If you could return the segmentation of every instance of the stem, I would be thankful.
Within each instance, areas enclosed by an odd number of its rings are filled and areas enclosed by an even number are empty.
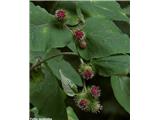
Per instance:
[[[85,91],[87,91],[85,80],[83,80],[84,88]]]
[[[65,23],[64,25],[72,34],[73,36],[74,34],[74,33]],[[75,44],[77,52],[80,58],[81,58],[79,53],[77,45],[75,41],[73,41]]]
[[[80,58],[81,65],[82,64],[84,64],[84,62],[79,53],[77,45],[75,41],[74,41],[78,55]],[[83,87],[86,92],[87,90],[85,80],[83,78]],[[65,24],[64,25],[72,34],[73,35],[74,35],[73,31]],[[76,53],[76,55],[77,55],[77,54]]]
[[[40,61],[36,64],[31,67],[31,71],[32,70],[43,63],[55,57],[62,55],[78,55],[76,53],[70,52],[64,52],[60,53],[56,55],[51,56],[41,61]]]
[[[64,25],[73,35],[73,31],[65,24]]]

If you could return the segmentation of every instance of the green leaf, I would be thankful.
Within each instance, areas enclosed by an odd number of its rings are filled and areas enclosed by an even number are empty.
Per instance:
[[[47,45],[49,37],[46,33],[48,33],[44,31],[48,31],[48,28],[44,27],[47,25],[45,24],[40,26],[31,25],[30,28],[30,50],[36,52],[34,51],[38,52],[36,51],[41,52],[45,52],[47,49]]]
[[[92,58],[97,58],[106,56],[114,54],[123,53],[129,53],[129,37],[121,32],[117,26],[111,21],[107,20],[103,18],[99,18],[93,17],[86,20],[86,27],[85,25],[84,30],[86,34],[86,36],[87,48],[83,49],[80,49],[79,47],[79,52],[81,56],[83,58],[88,60]]]
[[[84,1],[86,2],[82,1],[79,1],[78,4],[78,6],[82,9],[83,13],[87,14],[90,18],[91,16],[102,17],[106,17],[104,18],[112,20],[127,21],[128,23],[128,18],[126,14],[125,13],[124,11],[123,13],[123,9],[121,9],[119,4],[115,1]]]
[[[55,20],[54,16],[53,16],[43,9],[43,8],[35,6],[31,3],[30,5],[31,9],[30,16],[31,20],[30,21],[30,47],[31,51],[36,51],[43,52],[49,50],[47,49],[55,48],[59,48],[64,47],[68,44],[69,44],[73,37],[71,33],[68,29],[63,26],[60,26],[58,22],[58,21]],[[44,16],[44,20],[43,18]],[[48,19],[50,20],[47,20]]]
[[[63,75],[62,70],[61,72],[61,68],[59,71],[60,73],[62,85],[64,91],[68,96],[72,96],[73,97],[75,95],[75,91],[78,92],[77,86],[69,79]]]
[[[76,4],[76,11],[79,18],[82,22],[82,23],[86,23],[85,22],[84,16],[79,5]]]
[[[71,41],[67,46],[70,50],[76,53],[77,53],[77,49],[74,41]]]
[[[91,17],[87,19],[86,20],[86,24],[84,28],[84,30],[88,33],[92,32],[101,33],[102,31],[103,29],[103,31],[109,33],[107,34],[112,33],[121,33],[120,29],[114,24],[115,23],[110,20],[106,20],[105,18],[99,17]],[[97,31],[101,29],[102,29],[101,31]],[[96,32],[95,30],[96,27]]]
[[[30,23],[36,25],[40,25],[48,23],[52,21],[54,20],[52,19],[54,19],[52,15],[50,14],[44,9],[39,6],[35,6],[31,1],[30,4]]]
[[[73,38],[71,32],[66,28],[61,29],[56,27],[56,25],[50,24],[42,24],[44,25],[34,26],[36,25],[31,25],[30,34],[30,46],[32,47],[30,47],[32,51],[47,51],[48,49],[55,48],[65,47],[66,45],[70,43],[70,42]]]
[[[72,108],[73,107],[68,106],[70,107],[67,107],[67,110],[68,120],[79,120],[74,111]]]
[[[114,96],[115,96],[117,100],[124,109],[128,112],[130,112],[130,79],[128,77],[124,76],[112,76],[111,79],[111,83],[114,94]]]
[[[68,17],[66,22],[65,23],[70,26],[73,26],[78,25],[79,21],[79,20],[78,16],[74,13],[72,12],[68,12]]]
[[[65,77],[66,77],[72,81],[74,83],[79,86],[82,86],[82,81],[80,76],[76,70],[67,62],[61,58],[56,58],[58,59],[53,59],[48,61],[48,64],[51,68],[55,76],[60,80],[61,78],[59,71],[61,68],[61,70]]]
[[[49,70],[50,69],[42,69],[44,70],[45,78],[40,82],[35,82],[37,83],[31,82],[30,85],[30,100],[33,105],[38,108],[39,112],[39,116],[40,115],[54,119],[59,120],[67,120],[67,116],[65,108],[64,97],[65,99],[64,94],[61,90],[58,84],[56,79],[51,73]]]
[[[110,75],[108,76],[113,75],[127,75],[129,73],[130,61],[129,55],[117,55],[115,56],[109,56],[101,58],[96,59],[95,58],[92,62],[96,68],[96,69],[100,75],[106,76]]]

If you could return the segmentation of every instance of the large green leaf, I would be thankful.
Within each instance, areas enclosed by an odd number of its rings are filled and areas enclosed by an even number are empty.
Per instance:
[[[67,120],[67,116],[65,108],[64,99],[64,94],[61,90],[59,86],[55,77],[51,74],[50,70],[46,68],[47,69],[44,69],[45,78],[39,82],[30,82],[30,101],[34,106],[38,108],[39,112],[39,116],[40,115],[54,119],[59,120]]]
[[[53,16],[50,14],[44,9],[39,6],[35,6],[31,1],[30,3],[30,23],[36,25],[40,25],[48,23],[53,21]]]
[[[36,6],[31,3],[30,5],[31,9],[30,16],[30,47],[31,51],[42,51],[42,52],[52,48],[58,48],[63,47],[67,45],[73,39],[72,34],[68,29],[63,26],[59,26],[58,21],[55,20],[54,16],[50,14],[42,8],[38,6]]]
[[[70,42],[73,38],[71,33],[66,28],[60,29],[62,28],[57,28],[56,25],[52,24],[44,24],[42,25],[31,25],[30,36],[30,47],[32,51],[45,51],[52,48],[56,48],[63,47],[70,43]]]
[[[61,80],[61,76],[59,72],[59,70],[61,70],[64,76],[71,80],[72,82],[79,86],[82,86],[82,81],[80,76],[76,70],[66,61],[61,58],[55,58],[57,59],[52,59],[48,61],[48,64],[51,68],[55,76],[60,80]]]
[[[121,32],[119,28],[110,20],[106,20],[105,18],[99,17],[93,17],[86,19],[86,25],[84,29],[87,30],[85,31],[90,33],[90,31],[95,31],[95,27],[96,29],[96,33],[101,33],[103,29],[104,33],[105,32],[110,33],[120,33]],[[102,29],[101,31],[97,31],[100,29]]]
[[[115,56],[109,56],[101,58],[95,59],[91,62],[95,65],[96,69],[100,75],[108,76],[109,75],[127,75],[129,73],[130,65],[129,67],[130,63],[130,60],[129,55],[117,55]]]
[[[79,120],[74,111],[72,108],[73,107],[68,106],[70,107],[67,107],[67,110],[68,120]]]
[[[85,1],[80,1],[79,0],[78,5],[82,10],[83,12],[89,16],[99,16],[107,18],[105,19],[117,20],[124,21],[128,21],[128,17],[127,16],[123,10],[124,9],[121,9],[119,4],[115,1],[87,1],[83,2]]]
[[[86,59],[97,58],[107,56],[112,54],[123,53],[129,53],[129,37],[121,32],[112,21],[107,20],[103,18],[102,18],[93,17],[86,20],[86,27],[85,25],[84,30],[86,34],[86,36],[87,48],[83,49],[80,49],[79,47],[79,52],[82,57]]]
[[[47,49],[47,45],[49,37],[46,33],[45,31],[44,33],[45,29],[44,31],[44,26],[46,26],[46,24],[39,26],[31,25],[30,28],[30,50],[33,51],[45,52]]]
[[[130,112],[130,79],[128,77],[124,76],[112,76],[111,79],[111,83],[114,94],[117,100],[124,109],[128,112]]]

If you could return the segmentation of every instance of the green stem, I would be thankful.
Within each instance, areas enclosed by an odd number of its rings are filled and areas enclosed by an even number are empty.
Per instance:
[[[64,23],[64,27],[65,27],[73,34],[74,34],[72,30],[65,24]]]
[[[85,80],[83,80],[84,90],[87,91]]]
[[[73,36],[74,34],[74,33],[65,23],[64,25],[72,34]],[[79,53],[77,45],[75,41],[72,41],[75,43],[76,49],[77,52],[79,57],[81,58],[80,54]]]
[[[51,56],[45,59],[40,61],[36,64],[31,67],[31,71],[32,70],[40,65],[45,62],[55,57],[62,55],[78,55],[76,53],[70,52],[63,52],[61,53],[60,53],[56,55]]]
[[[80,59],[81,64],[84,64],[84,62],[79,53],[77,45],[75,41],[74,41],[78,55]],[[83,88],[86,92],[87,90],[85,80],[83,78]],[[74,35],[73,31],[65,24],[64,25],[72,34],[73,35]]]

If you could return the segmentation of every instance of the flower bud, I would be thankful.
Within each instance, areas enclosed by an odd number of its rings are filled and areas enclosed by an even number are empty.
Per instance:
[[[90,88],[90,92],[93,97],[98,98],[100,95],[101,91],[99,87],[100,86],[96,86],[94,85]]]
[[[78,29],[79,30],[75,30],[74,32],[74,36],[76,40],[81,41],[79,40],[84,40],[85,36],[85,33],[82,31]]]
[[[55,11],[55,17],[56,17],[58,21],[64,21],[65,17],[66,17],[66,13],[65,10],[61,9],[59,9]]]
[[[88,80],[93,78],[94,76],[94,72],[91,66],[87,64],[81,64],[80,67],[79,71],[84,79]]]
[[[85,40],[81,40],[83,41],[80,41],[80,48],[84,49],[85,48],[87,47],[87,44]]]
[[[100,112],[101,109],[102,111],[102,106],[99,101],[100,100],[93,98],[95,97],[92,97],[90,92],[89,89],[90,91],[90,87],[88,90],[83,89],[81,92],[76,95],[74,99],[76,103],[77,106],[82,110],[95,113]]]
[[[87,110],[89,102],[87,99],[80,99],[78,102],[78,107],[83,110]]]
[[[91,112],[96,113],[100,112],[103,108],[103,106],[98,102],[100,101],[94,101],[91,105]]]

